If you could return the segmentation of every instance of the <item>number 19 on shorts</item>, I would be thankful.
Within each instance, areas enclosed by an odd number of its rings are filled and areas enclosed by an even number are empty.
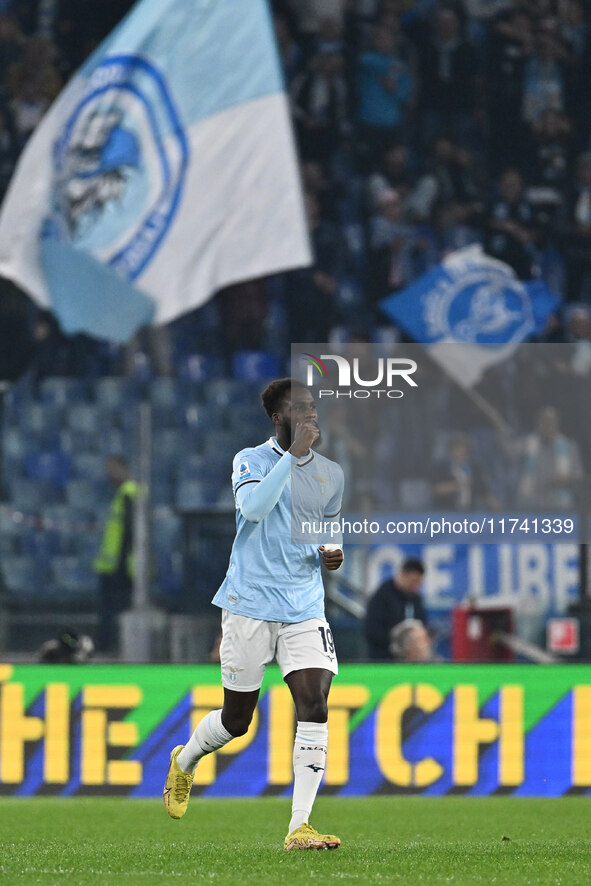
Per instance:
[[[335,649],[333,637],[331,630],[327,627],[323,626],[319,626],[318,630],[320,633],[322,640],[324,652],[327,653],[334,654]]]

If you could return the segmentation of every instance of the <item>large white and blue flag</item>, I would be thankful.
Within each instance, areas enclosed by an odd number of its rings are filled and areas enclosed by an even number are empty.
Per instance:
[[[310,253],[288,106],[266,0],[141,0],[73,78],[36,130],[21,159],[6,198],[0,220],[0,274],[15,281],[41,305],[54,310],[66,332],[82,331],[124,342],[144,322],[163,323],[205,302],[219,288],[235,282],[310,263]]]
[[[509,357],[522,342],[543,332],[550,317],[561,301],[541,280],[520,281],[510,266],[485,254],[479,245],[473,245],[452,253],[440,264],[399,293],[388,297],[381,302],[382,309],[416,341],[423,344],[430,355],[460,384],[469,388],[478,382],[487,368]]]

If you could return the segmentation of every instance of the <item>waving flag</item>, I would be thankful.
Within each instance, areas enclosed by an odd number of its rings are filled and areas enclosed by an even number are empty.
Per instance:
[[[439,265],[399,293],[382,300],[382,309],[416,341],[424,344],[430,355],[460,384],[470,387],[478,382],[487,368],[509,357],[523,341],[543,331],[551,314],[556,310],[561,300],[540,281],[521,282],[509,266],[484,254],[480,246],[473,245],[452,253]]]
[[[143,322],[165,322],[205,302],[219,287],[311,262],[289,114],[266,0],[141,0],[71,81],[41,123],[24,152],[6,198],[0,220],[0,274],[14,280],[41,305],[53,309],[66,332],[84,331],[117,341],[126,341]]]

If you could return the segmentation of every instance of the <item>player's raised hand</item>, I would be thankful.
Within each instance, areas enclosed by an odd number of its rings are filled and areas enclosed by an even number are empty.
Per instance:
[[[338,548],[334,549],[331,545],[331,550],[326,550],[325,545],[319,547],[323,564],[331,571],[339,568],[343,562],[344,556],[342,549]]]
[[[309,419],[296,423],[294,439],[289,450],[296,458],[300,458],[307,454],[310,448],[320,435],[320,431],[316,422],[314,419]]]

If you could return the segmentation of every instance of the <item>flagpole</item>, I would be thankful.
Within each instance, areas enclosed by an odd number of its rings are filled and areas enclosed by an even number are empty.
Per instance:
[[[509,434],[511,430],[509,425],[498,410],[494,407],[478,392],[472,388],[469,388],[459,384],[458,385],[465,394],[474,404],[493,424],[502,434]]]

